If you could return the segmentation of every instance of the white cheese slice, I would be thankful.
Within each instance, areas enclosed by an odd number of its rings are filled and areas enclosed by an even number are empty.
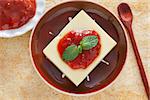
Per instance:
[[[112,49],[117,43],[97,24],[89,15],[84,12],[86,11],[81,10],[64,28],[59,34],[59,35],[54,38],[43,51],[43,52],[50,61],[55,64],[58,69],[63,73],[77,86],[87,77],[90,73],[103,59]],[[85,69],[73,69],[71,68],[60,58],[59,53],[57,49],[57,46],[59,42],[59,40],[63,38],[68,32],[72,31],[73,30],[95,30],[100,35],[101,41],[101,49],[100,53],[96,59]]]

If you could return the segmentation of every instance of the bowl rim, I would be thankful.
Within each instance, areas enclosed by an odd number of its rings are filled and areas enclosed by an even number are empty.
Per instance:
[[[46,10],[38,22],[38,24],[37,22],[31,33],[29,43],[29,50],[31,62],[33,66],[37,73],[44,82],[51,88],[59,92],[60,93],[72,96],[90,96],[98,93],[102,91],[103,91],[108,88],[115,83],[115,82],[120,75],[120,74],[122,71],[124,67],[123,66],[125,65],[128,51],[128,45],[126,32],[124,27],[123,26],[123,25],[119,19],[114,13],[114,12],[109,9],[104,5],[101,5],[96,2],[87,0],[71,0],[67,1],[64,1],[55,5],[50,8]],[[56,86],[55,85],[48,82],[41,74],[38,69],[37,69],[32,56],[32,48],[31,50],[32,46],[31,48],[32,43],[32,39],[37,25],[39,24],[41,20],[49,11],[53,9],[53,8],[66,3],[67,3],[71,2],[69,3],[76,2],[83,2],[92,3],[102,7],[104,9],[117,19],[117,20],[125,34],[124,33],[126,45],[127,49],[126,48],[125,58],[122,65],[121,65],[122,67],[120,71],[119,71],[117,76],[107,85],[100,89],[93,91],[92,91],[88,93],[80,93],[82,94],[78,93],[80,94],[76,93],[70,93],[61,89],[60,89]]]
[[[0,33],[0,37],[5,38],[12,38],[18,36],[20,36],[28,32],[29,31],[34,27],[35,23],[39,22],[38,21],[39,18],[40,20],[42,13],[43,15],[43,13],[45,9],[45,0],[35,0],[36,6],[36,8],[34,16],[30,19],[29,20],[28,22],[18,28],[6,30],[1,30]]]

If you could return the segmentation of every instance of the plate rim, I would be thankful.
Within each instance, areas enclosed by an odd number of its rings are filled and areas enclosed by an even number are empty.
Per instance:
[[[30,36],[29,45],[30,58],[33,66],[37,73],[44,82],[51,88],[59,92],[60,93],[72,96],[90,96],[98,93],[110,87],[110,86],[114,84],[114,83],[120,75],[120,74],[122,71],[126,62],[127,55],[128,51],[128,46],[127,37],[125,29],[123,25],[119,19],[114,13],[114,12],[109,9],[104,5],[100,5],[99,3],[91,1],[85,0],[86,1],[80,0],[76,0],[78,1],[73,0],[71,1],[66,1],[59,3],[54,6],[53,6],[46,10],[39,20],[38,23],[36,23],[34,28],[33,29]],[[82,93],[71,93],[73,92],[69,93],[69,92],[59,88],[53,84],[49,82],[45,79],[37,68],[35,64],[33,59],[31,46],[32,44],[32,40],[34,33],[35,30],[37,25],[39,24],[41,20],[45,15],[46,14],[51,10],[56,7],[63,4],[68,3],[72,3],[75,2],[81,2],[92,3],[99,6],[104,9],[117,19],[118,22],[125,34],[123,35],[125,36],[126,48],[125,58],[122,65],[121,65],[122,67],[120,71],[119,71],[117,76],[107,85],[100,89],[97,89],[93,91],[86,93],[88,92]]]

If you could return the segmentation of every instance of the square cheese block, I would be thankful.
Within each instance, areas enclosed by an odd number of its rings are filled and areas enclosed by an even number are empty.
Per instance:
[[[62,30],[48,45],[43,51],[43,52],[50,61],[55,64],[58,69],[63,73],[77,86],[89,75],[92,71],[110,51],[114,48],[117,43],[99,26],[85,11],[81,10],[64,28]],[[101,41],[101,49],[100,53],[96,59],[85,69],[73,69],[68,65],[61,59],[58,51],[57,48],[60,39],[61,39],[69,32],[73,30],[75,31],[78,30],[95,30],[100,35]]]

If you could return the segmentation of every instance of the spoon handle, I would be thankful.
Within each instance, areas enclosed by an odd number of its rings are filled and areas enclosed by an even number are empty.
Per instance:
[[[146,93],[148,97],[149,100],[150,96],[150,89],[146,75],[144,70],[144,66],[143,66],[141,58],[138,50],[136,42],[134,36],[132,28],[132,26],[128,27],[127,27],[129,34],[130,38],[133,48],[136,58],[137,63],[139,68],[140,74],[142,78],[143,83],[146,91]]]

